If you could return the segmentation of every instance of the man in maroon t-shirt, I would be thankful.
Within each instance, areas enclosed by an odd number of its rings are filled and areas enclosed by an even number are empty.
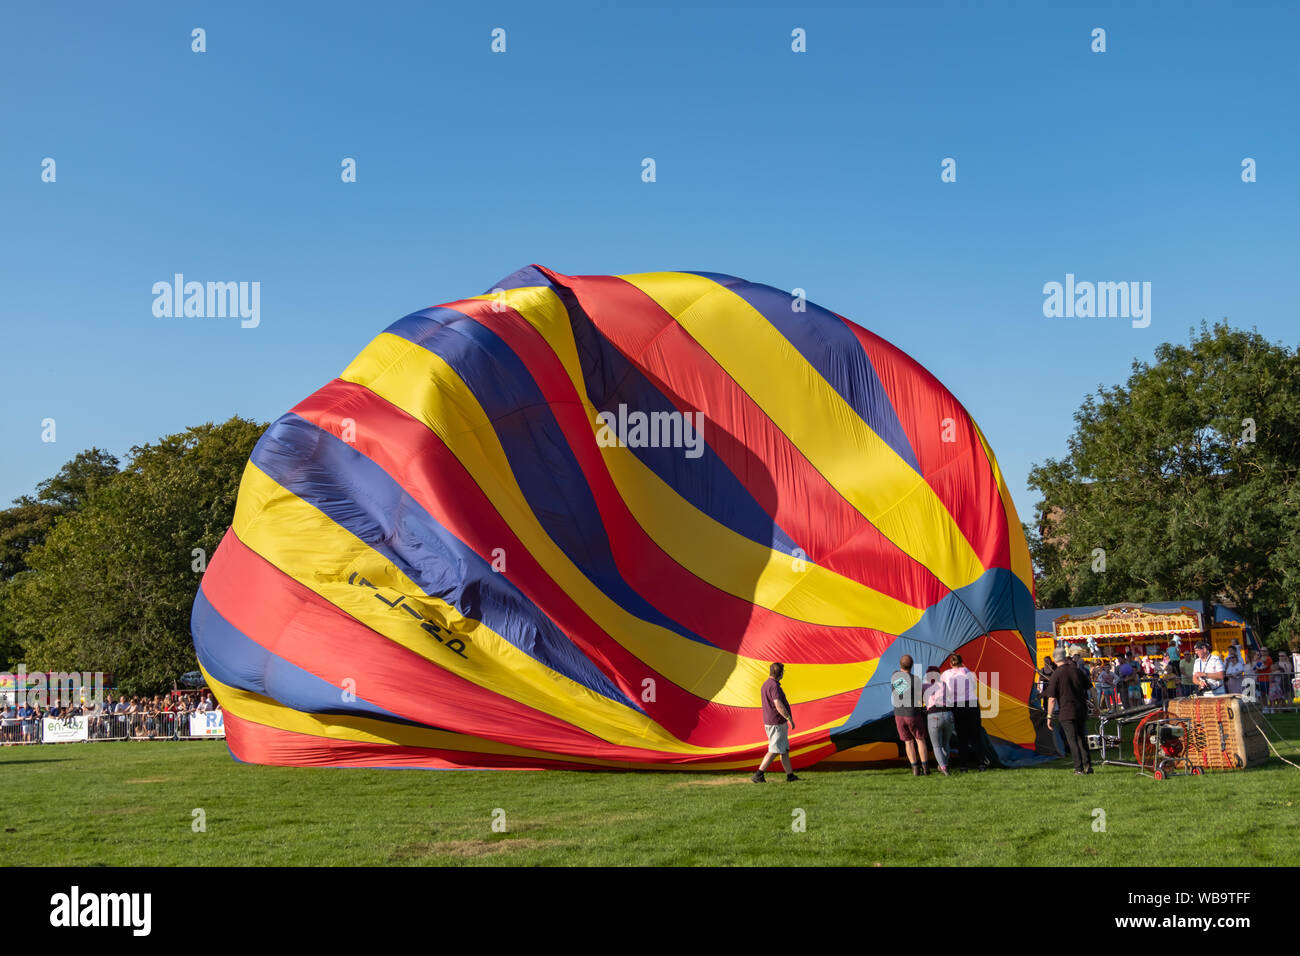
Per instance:
[[[784,671],[783,664],[774,662],[770,667],[770,677],[761,687],[760,696],[764,724],[769,742],[769,749],[751,780],[755,782],[765,782],[765,772],[775,756],[779,755],[786,774],[787,782],[800,779],[793,772],[790,759],[787,727],[792,730],[795,726],[789,704],[779,683]]]

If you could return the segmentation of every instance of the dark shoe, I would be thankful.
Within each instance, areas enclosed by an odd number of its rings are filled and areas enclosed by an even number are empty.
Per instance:
[[[1090,775],[1094,773],[1093,768],[1090,766],[1084,771],[1085,775]]]
[[[930,775],[930,769],[927,763],[926,765],[923,765],[921,773],[924,775]]]
[[[786,774],[786,781],[789,782],[797,781],[801,779],[793,773]]]
[[[763,771],[756,771],[751,778],[751,782],[758,783],[765,783],[765,775]]]
[[[911,771],[914,776],[921,776],[921,769],[919,764],[911,764]]]

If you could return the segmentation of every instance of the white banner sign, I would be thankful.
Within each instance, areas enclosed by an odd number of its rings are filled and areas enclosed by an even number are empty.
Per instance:
[[[190,714],[190,736],[200,737],[201,736],[224,737],[224,724],[222,711],[217,711]]]
[[[85,716],[74,716],[67,718],[43,718],[42,740],[46,743],[88,741],[87,724]]]

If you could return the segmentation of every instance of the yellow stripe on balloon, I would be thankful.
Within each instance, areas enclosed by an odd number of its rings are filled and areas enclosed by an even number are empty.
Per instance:
[[[766,317],[738,295],[710,279],[682,273],[651,273],[621,277],[658,302],[724,369],[844,498],[888,539],[931,571],[952,591],[975,581],[985,571],[969,542],[930,485],[877,434]]]
[[[519,540],[545,571],[600,627],[646,665],[693,695],[727,706],[755,708],[771,662],[737,654],[693,640],[638,617],[615,602],[581,572],[544,530],[521,490],[490,421],[470,389],[441,357],[403,338],[386,333],[374,340],[340,376],[377,394],[435,431],[465,468]],[[803,702],[861,689],[877,667],[875,659],[835,665],[788,663],[784,687],[790,701]]]
[[[1011,567],[1012,571],[1025,585],[1032,595],[1034,589],[1032,564],[1025,536],[1018,515],[994,454],[979,426],[971,418],[971,422],[980,441],[988,462],[992,470],[1006,515]]]
[[[233,529],[240,541],[283,572],[368,627],[402,647],[479,686],[561,719],[613,744],[691,754],[726,752],[727,748],[700,748],[680,741],[647,716],[594,691],[540,663],[478,621],[463,616],[455,607],[425,593],[390,561],[318,509],[288,491],[250,462],[243,475]],[[422,628],[421,620],[437,625],[449,636],[441,642]],[[250,512],[275,516],[274,523],[245,519]],[[399,600],[420,614],[420,619],[386,602]],[[368,580],[377,590],[349,583],[352,575]],[[464,643],[463,657],[449,647],[453,637]]]
[[[791,618],[826,627],[871,627],[888,634],[901,634],[920,620],[925,611],[805,559],[798,563],[791,556],[738,534],[682,497],[627,447],[599,447],[615,486],[637,523],[668,556],[700,579],[740,599]],[[594,435],[599,433],[598,411],[590,401],[581,374],[570,321],[561,301],[550,288],[525,288],[502,293],[502,303],[519,313],[544,338],[565,368],[585,408]]]
[[[1009,741],[1034,741],[1035,731],[1027,704],[1006,693],[999,691],[997,695],[998,711],[995,716],[982,715],[981,723],[984,730],[994,737]]]

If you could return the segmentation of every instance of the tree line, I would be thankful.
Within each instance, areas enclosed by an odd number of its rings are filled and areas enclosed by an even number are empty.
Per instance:
[[[198,668],[188,627],[190,613],[203,571],[232,520],[239,483],[250,452],[267,425],[237,417],[218,425],[209,423],[130,449],[126,462],[96,447],[82,452],[0,514],[0,654],[9,672],[21,661],[29,671],[102,671],[115,676],[119,691],[141,695],[171,688],[179,675]]]

